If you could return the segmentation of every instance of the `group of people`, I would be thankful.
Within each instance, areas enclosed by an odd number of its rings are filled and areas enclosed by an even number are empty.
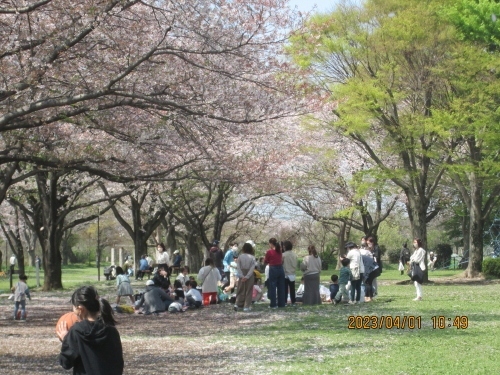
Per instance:
[[[266,277],[267,296],[270,309],[286,307],[288,296],[293,307],[297,302],[297,297],[295,285],[297,268],[299,267],[303,275],[299,301],[304,305],[314,305],[323,303],[320,293],[320,276],[322,268],[322,262],[313,244],[308,247],[308,253],[298,267],[297,255],[292,251],[293,246],[290,241],[278,242],[275,238],[271,238],[265,256],[257,261],[254,256],[254,247],[251,241],[246,242],[238,253],[238,243],[233,243],[225,253],[218,247],[218,241],[214,241],[203,266],[199,271],[197,277],[188,279],[189,268],[184,267],[172,285],[170,281],[171,271],[168,255],[162,243],[158,247],[159,253],[156,264],[157,270],[152,280],[148,280],[145,292],[135,304],[137,309],[143,307],[146,314],[166,311],[172,302],[180,302],[185,309],[218,303],[223,295],[230,296],[236,290],[234,297],[234,310],[251,311],[252,303],[261,299],[264,289],[261,283],[261,273],[263,269]],[[377,294],[377,279],[382,272],[381,252],[375,238],[366,236],[361,238],[361,247],[351,241],[345,244],[345,254],[340,257],[341,268],[338,276],[332,276],[331,295],[332,303],[360,304],[362,295],[361,289],[364,284],[364,302],[371,302]],[[417,292],[416,300],[422,300],[422,278],[425,267],[425,252],[419,239],[414,239],[415,252],[406,260],[414,269],[412,278]],[[134,302],[132,289],[126,275],[117,267],[118,304],[122,296],[127,296]]]
[[[359,247],[353,242],[347,242],[345,245],[346,254],[340,257],[341,267],[338,275],[332,275],[331,295],[332,303],[337,304],[341,302],[352,304],[360,303],[361,299],[361,288],[364,283],[364,302],[371,302],[377,293],[377,278],[382,272],[381,252],[374,237],[365,237],[361,238],[361,246]],[[348,294],[348,286],[350,283],[350,288]]]

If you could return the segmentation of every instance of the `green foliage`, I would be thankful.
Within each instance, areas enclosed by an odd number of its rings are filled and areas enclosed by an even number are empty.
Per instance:
[[[331,268],[335,268],[337,264],[337,257],[329,251],[326,251],[319,254],[320,257],[322,262],[322,266],[324,270],[328,269],[328,267]]]
[[[500,258],[487,258],[483,260],[482,267],[483,275],[496,278],[500,278]]]
[[[457,0],[449,6],[443,7],[441,14],[453,23],[458,30],[461,38],[464,40],[475,42],[489,46],[492,49],[497,49],[500,44],[500,20],[496,19],[500,16],[500,2],[489,0]]]
[[[453,252],[451,244],[441,243],[435,247],[434,253],[437,255],[438,259],[438,263],[443,265],[448,264],[449,264],[451,260],[451,256]]]
[[[395,264],[399,263],[400,255],[401,251],[402,250],[392,249],[387,252],[387,258],[389,259],[389,263],[391,264]]]

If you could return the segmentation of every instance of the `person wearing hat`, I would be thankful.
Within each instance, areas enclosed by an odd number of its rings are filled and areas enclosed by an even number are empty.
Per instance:
[[[344,257],[350,260],[349,266],[352,274],[351,282],[350,299],[349,304],[360,303],[361,295],[361,285],[363,277],[364,271],[365,273],[362,257],[357,245],[352,242],[347,242],[345,245],[345,249],[348,251],[346,256]]]
[[[137,305],[135,307],[136,310],[139,310],[142,306],[144,314],[148,315],[154,313],[154,314],[166,311],[171,303],[175,301],[162,289],[155,285],[154,280],[148,280],[146,283],[146,289]]]
[[[179,250],[175,250],[173,254],[174,256],[173,267],[175,267],[179,268],[181,266],[182,258],[182,257]]]
[[[169,273],[171,274],[174,272],[172,271],[177,271],[177,275],[180,271],[181,267],[182,257],[179,250],[175,250],[173,253],[173,256],[174,258],[172,266],[170,268]]]

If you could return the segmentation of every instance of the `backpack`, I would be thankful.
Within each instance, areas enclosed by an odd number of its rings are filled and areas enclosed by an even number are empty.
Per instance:
[[[404,258],[408,258],[409,259],[411,255],[410,254],[410,250],[406,248],[404,248],[402,252]]]

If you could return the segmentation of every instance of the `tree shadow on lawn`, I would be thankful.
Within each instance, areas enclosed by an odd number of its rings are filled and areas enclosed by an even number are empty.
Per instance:
[[[500,280],[496,279],[490,280],[482,278],[471,279],[461,278],[435,278],[437,279],[427,281],[423,285],[461,286],[470,285],[491,285],[500,284]],[[411,285],[414,283],[409,279],[407,280],[394,282],[393,285]]]
[[[280,342],[289,338],[288,345],[294,346],[305,337],[322,341],[325,335],[334,335],[324,350],[330,350],[330,346],[338,345],[335,335],[344,339],[361,341],[359,337],[370,338],[361,342],[368,347],[373,341],[385,337],[416,334],[420,337],[429,337],[435,342],[447,337],[457,337],[466,342],[468,338],[483,337],[486,333],[474,329],[474,322],[500,322],[500,314],[475,313],[469,317],[470,327],[466,329],[447,328],[443,330],[433,329],[431,318],[432,314],[455,317],[454,307],[433,310],[429,310],[426,301],[399,307],[391,306],[392,302],[381,298],[375,303],[350,306],[334,306],[329,304],[313,307],[303,307],[269,310],[267,304],[254,305],[252,313],[234,312],[230,303],[222,304],[176,314],[164,313],[157,316],[148,316],[133,314],[115,314],[124,350],[125,374],[158,374],[166,371],[178,374],[205,374],[208,370],[212,374],[263,374],[272,372],[272,368],[259,367],[273,361],[272,356],[276,354],[283,355],[283,360],[289,357],[295,359],[297,355],[293,350],[288,354],[279,352],[291,347],[280,348]],[[23,373],[28,369],[34,374],[69,374],[58,365],[57,358],[60,348],[60,343],[55,334],[55,325],[59,317],[71,309],[67,295],[61,295],[60,299],[54,298],[35,300],[28,307],[28,319],[27,323],[15,322],[8,318],[12,312],[13,304],[1,306],[0,335],[2,346],[0,361],[1,373],[7,375]],[[404,316],[422,316],[422,329],[348,329],[349,316]],[[317,345],[312,343],[314,351]]]

